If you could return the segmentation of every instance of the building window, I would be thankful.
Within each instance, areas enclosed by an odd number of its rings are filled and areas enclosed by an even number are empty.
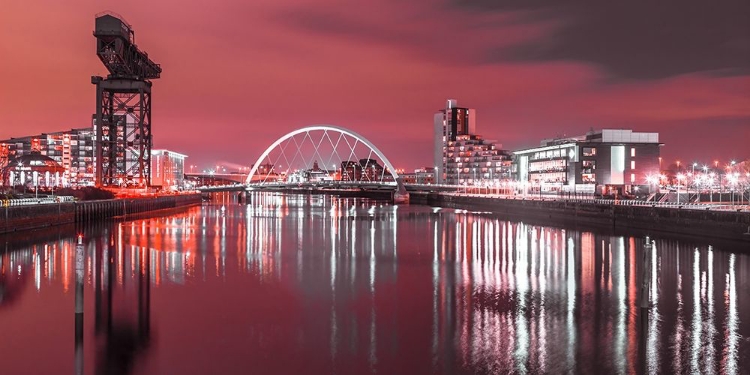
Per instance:
[[[631,149],[631,157],[635,157],[636,155],[636,150],[633,146]]]
[[[630,165],[631,169],[635,169],[635,161],[633,160],[632,159]]]
[[[630,181],[631,183],[635,183],[635,174],[631,174],[630,177]]]
[[[584,147],[583,150],[583,156],[595,156],[596,154],[596,148],[590,147]]]

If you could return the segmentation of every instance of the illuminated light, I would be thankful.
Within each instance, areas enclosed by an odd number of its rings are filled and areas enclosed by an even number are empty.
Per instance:
[[[693,276],[692,280],[693,288],[693,319],[691,336],[690,359],[690,368],[692,373],[699,373],[701,367],[699,363],[703,345],[701,341],[703,338],[702,329],[701,304],[700,281],[700,251],[696,248],[694,252],[693,265]]]

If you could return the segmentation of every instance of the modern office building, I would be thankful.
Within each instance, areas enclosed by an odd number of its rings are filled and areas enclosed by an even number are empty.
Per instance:
[[[184,167],[187,156],[172,151],[161,149],[151,150],[151,185],[155,187],[160,187],[164,190],[170,190],[174,191],[179,190],[184,186]]]
[[[434,163],[437,170],[435,177],[436,183],[455,184],[476,184],[511,179],[511,154],[501,149],[501,145],[496,144],[495,141],[487,140],[476,134],[476,110],[467,108],[458,107],[456,100],[451,99],[447,101],[446,107],[434,115]]]
[[[0,168],[13,162],[14,159],[34,153],[49,157],[65,169],[62,177],[64,186],[73,185],[88,185],[93,184],[94,172],[94,133],[92,128],[81,128],[65,131],[13,138],[5,140],[0,140]]]
[[[661,145],[658,133],[635,132],[627,129],[606,129],[599,131],[591,131],[584,135],[575,137],[543,140],[540,147],[516,151],[513,154],[513,163],[514,179],[527,183],[532,189],[542,192],[572,192],[610,194],[614,195],[631,194],[642,188],[647,189],[647,176],[659,174],[659,158]]]

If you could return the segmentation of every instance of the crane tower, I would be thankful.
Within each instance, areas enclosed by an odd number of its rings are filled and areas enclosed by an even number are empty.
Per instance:
[[[148,54],[136,47],[133,28],[121,17],[113,13],[107,12],[96,15],[94,34],[97,40],[97,55],[109,72],[106,78],[92,75],[91,82],[96,85],[96,112],[94,116],[95,138],[95,182],[97,186],[151,186],[150,166],[152,142],[151,123],[151,79],[160,78],[161,67],[150,59]]]

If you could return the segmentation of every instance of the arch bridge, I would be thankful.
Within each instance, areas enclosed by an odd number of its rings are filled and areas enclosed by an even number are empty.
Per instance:
[[[306,187],[346,189],[375,190],[391,189],[395,191],[394,200],[398,202],[408,201],[408,196],[402,179],[393,165],[377,146],[363,136],[351,130],[336,125],[314,125],[292,131],[280,137],[267,148],[253,164],[245,181],[246,186],[250,189]]]

